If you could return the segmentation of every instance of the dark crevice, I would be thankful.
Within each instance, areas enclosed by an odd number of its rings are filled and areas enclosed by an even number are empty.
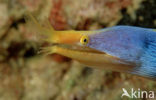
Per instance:
[[[27,47],[28,43],[26,42],[13,42],[9,45],[11,46],[7,49],[8,55],[6,60],[9,60],[9,58],[16,58],[20,56],[22,56],[26,58],[31,57],[37,54],[37,52],[35,48],[36,47],[34,47],[30,45],[29,48]]]
[[[10,30],[12,28],[18,29],[18,25],[24,23],[25,23],[25,21],[24,16],[23,18],[16,20],[11,20],[9,26],[4,33],[0,38],[1,42],[2,41],[7,37]]]
[[[31,57],[37,54],[37,52],[33,47],[29,47],[31,48],[27,49],[24,55],[25,58]]]
[[[23,18],[16,20],[12,23],[10,27],[12,27],[16,29],[18,29],[18,25],[24,23],[25,23],[25,19]]]
[[[156,26],[154,22],[155,19],[156,21],[156,0],[145,0],[147,1],[143,1],[140,7],[136,12],[136,16],[137,16],[135,20],[132,19],[129,14],[128,15],[125,9],[123,9],[121,10],[123,17],[119,22],[118,25],[128,25],[137,26],[151,28],[156,28]]]

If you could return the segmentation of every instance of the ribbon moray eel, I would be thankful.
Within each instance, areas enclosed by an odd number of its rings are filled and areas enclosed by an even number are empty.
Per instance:
[[[130,26],[116,26],[94,31],[76,31],[72,30],[64,31],[57,31],[53,29],[50,25],[49,23],[48,28],[42,27],[38,22],[33,16],[29,14],[28,19],[36,25],[37,30],[46,37],[45,40],[52,44],[56,44],[49,47],[43,49],[49,53],[56,53],[76,60],[90,67],[94,68],[107,69],[109,70],[121,72],[128,73],[148,78],[152,79],[156,79],[156,31],[153,29],[145,28]]]

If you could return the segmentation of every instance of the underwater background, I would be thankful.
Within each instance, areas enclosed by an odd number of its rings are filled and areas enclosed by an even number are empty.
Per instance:
[[[133,75],[110,71],[90,68],[68,58],[55,54],[45,56],[42,54],[38,54],[38,52],[42,46],[47,45],[36,37],[31,26],[25,22],[24,17],[25,13],[28,11],[34,14],[38,18],[40,23],[45,24],[45,20],[48,19],[52,26],[57,30],[95,30],[117,25],[128,25],[144,27],[151,28],[156,28],[156,0],[0,0],[0,100],[151,100],[147,98],[137,99],[132,99],[125,97],[121,99],[121,94],[123,93],[122,88],[129,90],[132,88],[136,89],[140,88],[141,90],[152,91],[156,91],[156,81],[150,80]]]

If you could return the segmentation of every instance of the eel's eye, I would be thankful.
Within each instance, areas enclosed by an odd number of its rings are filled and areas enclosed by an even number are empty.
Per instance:
[[[89,41],[89,37],[85,35],[81,37],[80,42],[82,45],[87,45]]]

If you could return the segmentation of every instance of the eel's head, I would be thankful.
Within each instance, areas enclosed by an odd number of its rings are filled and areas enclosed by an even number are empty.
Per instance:
[[[113,47],[114,48],[114,52],[112,49],[106,49],[108,48],[115,45],[110,44],[113,42],[116,43],[116,41],[114,40],[108,40],[109,36],[106,35],[106,37],[104,35],[108,32],[105,30],[101,30],[99,31],[62,31],[58,31],[58,33],[51,38],[51,43],[55,44],[54,45],[47,48],[44,50],[48,50],[49,53],[56,53],[76,60],[90,67],[95,67],[100,68],[113,70],[123,72],[129,72],[135,65],[133,62],[129,61],[123,59],[117,55],[113,55],[117,53],[116,51],[122,47],[117,48]],[[113,51],[114,53],[114,54],[112,53]],[[105,38],[107,37],[107,39]],[[105,42],[106,41],[108,42]]]
[[[148,43],[145,42],[145,36],[146,30],[142,28],[131,27],[127,26],[123,26],[108,28],[100,30],[94,31],[76,31],[72,30],[66,31],[58,31],[54,30],[52,26],[48,23],[47,23],[46,27],[44,27],[38,23],[38,22],[29,12],[26,17],[26,21],[31,23],[36,32],[36,33],[40,33],[42,40],[44,40],[48,42],[53,45],[43,48],[43,51],[47,52],[48,54],[55,53],[74,59],[86,65],[88,65],[88,67],[95,67],[99,68],[112,70],[116,71],[129,73],[136,74],[142,76],[148,76],[141,73],[147,71],[144,71],[144,67],[142,68],[140,64],[140,58],[143,58],[141,63],[147,65],[148,59],[146,61],[147,55],[149,58],[149,51],[145,49],[144,45]],[[146,67],[146,69],[151,69],[147,67]],[[141,70],[137,70],[141,68],[143,69]],[[152,60],[150,63],[153,62]],[[154,48],[156,47],[151,47]],[[145,56],[142,55],[144,54]]]

